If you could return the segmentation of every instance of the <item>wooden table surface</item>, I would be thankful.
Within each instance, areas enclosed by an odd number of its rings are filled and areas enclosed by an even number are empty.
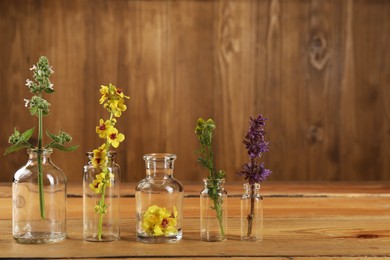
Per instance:
[[[121,241],[102,243],[86,242],[82,240],[82,198],[80,185],[68,185],[68,238],[64,241],[55,244],[37,245],[21,245],[12,240],[11,225],[11,183],[2,183],[0,187],[0,256],[6,258],[36,258],[40,257],[55,258],[116,258],[127,259],[146,258],[161,259],[165,258],[204,259],[252,259],[256,258],[275,259],[363,259],[390,257],[390,183],[265,183],[261,189],[264,196],[264,240],[260,242],[244,242],[239,240],[239,199],[241,192],[241,185],[227,185],[229,196],[229,205],[228,240],[224,242],[202,242],[199,238],[199,201],[198,194],[201,189],[200,185],[185,184],[183,240],[174,244],[144,244],[135,241],[135,205],[133,188],[134,184],[127,183],[122,185],[121,224]]]

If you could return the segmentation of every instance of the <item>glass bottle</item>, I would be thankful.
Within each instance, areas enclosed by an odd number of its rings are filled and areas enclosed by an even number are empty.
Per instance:
[[[53,149],[44,149],[40,152],[42,171],[42,194],[40,191],[38,181],[39,177],[38,170],[38,149],[28,149],[29,160],[25,166],[21,168],[15,173],[12,188],[12,203],[13,209],[12,214],[13,238],[20,243],[48,243],[60,241],[66,238],[66,198],[67,180],[65,175],[62,170],[52,163],[50,156]]]
[[[227,193],[224,188],[225,178],[221,179],[203,179],[204,183],[204,188],[200,194],[200,232],[201,240],[204,241],[217,242],[226,240],[227,222]]]
[[[107,155],[107,168],[110,175],[109,185],[108,183],[105,188],[99,187],[99,179],[102,173],[102,169],[100,167],[96,167],[92,164],[93,152],[88,152],[87,154],[89,162],[84,166],[83,187],[83,236],[84,240],[93,242],[108,241],[112,241],[120,239],[120,184],[121,180],[120,171],[120,166],[115,162],[116,156],[116,151],[110,151]],[[104,205],[105,209],[105,212],[100,212],[98,205]]]
[[[173,177],[173,171],[176,155],[164,153],[158,153],[154,154],[148,154],[144,155],[146,170],[146,178],[140,181],[136,187],[136,191],[135,195],[136,201],[136,224],[137,240],[141,242],[150,243],[165,243],[176,242],[182,238],[183,209],[183,187],[181,183]]]
[[[250,241],[261,241],[263,233],[263,204],[262,206],[263,198],[259,193],[260,185],[259,183],[251,184],[245,182],[244,187],[245,192],[241,198],[241,240]]]

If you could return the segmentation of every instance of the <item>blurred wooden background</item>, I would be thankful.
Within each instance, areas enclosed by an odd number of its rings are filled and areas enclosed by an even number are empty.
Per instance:
[[[56,0],[48,1],[30,0],[0,0],[0,93],[1,97],[0,124],[0,151],[4,151],[14,125],[20,130],[25,130],[38,123],[24,107],[23,99],[31,96],[24,84],[26,79],[31,77],[30,67],[43,55],[47,56],[55,71],[52,80],[56,91],[51,97],[51,114],[44,119],[44,127],[56,132],[61,128],[70,133],[80,148],[74,153],[55,152],[53,161],[65,171],[70,182],[81,182],[83,166],[86,162],[85,152],[99,146],[101,141],[94,131],[100,117],[107,115],[98,103],[100,85],[111,82],[131,96],[127,110],[120,119],[117,126],[127,137],[119,151],[118,161],[125,181],[137,181],[145,175],[142,155],[151,152],[170,152],[178,155],[174,176],[183,181],[199,181],[208,174],[197,165],[194,151],[198,146],[194,130],[198,117],[214,118],[217,124],[215,149],[218,166],[228,172],[228,181],[242,180],[234,174],[246,160],[246,152],[241,142],[248,128],[248,119],[261,113],[268,118],[267,136],[271,143],[271,151],[262,159],[273,172],[270,180],[295,180],[303,181],[330,180],[341,181],[390,180],[390,1],[384,0],[219,0],[136,1],[128,0]],[[27,161],[27,155],[22,152],[0,157],[1,172],[0,181],[12,181],[13,173]]]

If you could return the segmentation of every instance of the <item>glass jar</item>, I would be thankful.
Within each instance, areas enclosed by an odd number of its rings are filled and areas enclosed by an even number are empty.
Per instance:
[[[15,173],[12,188],[12,204],[13,208],[12,215],[13,236],[16,241],[20,243],[48,243],[62,241],[66,236],[66,198],[67,180],[65,175],[62,170],[52,163],[50,156],[53,149],[44,149],[40,151],[37,149],[28,149],[29,160],[25,166],[21,168]],[[39,168],[41,168],[41,174],[39,174]]]
[[[136,201],[136,224],[137,240],[141,242],[150,243],[163,243],[176,242],[182,238],[183,206],[183,187],[181,183],[173,177],[173,171],[176,155],[164,153],[158,153],[154,154],[148,154],[144,155],[146,170],[146,178],[140,181],[136,187],[136,191],[135,195]]]
[[[263,199],[259,192],[260,184],[257,183],[253,184],[245,183],[244,188],[245,192],[241,198],[241,240],[250,241],[261,241],[263,233],[263,207],[262,203]]]
[[[93,242],[106,241],[112,241],[120,239],[120,166],[115,162],[116,156],[116,151],[111,151],[107,153],[107,168],[108,180],[106,184],[103,184],[104,174],[101,167],[96,167],[92,164],[93,152],[88,152],[87,154],[89,162],[84,166],[83,187],[83,236],[84,240]]]
[[[204,183],[204,188],[200,194],[200,232],[201,240],[204,241],[217,242],[226,240],[227,222],[227,193],[224,187],[225,179],[203,179]]]

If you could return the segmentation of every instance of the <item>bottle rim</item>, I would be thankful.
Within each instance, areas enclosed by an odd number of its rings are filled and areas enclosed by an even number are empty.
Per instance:
[[[107,156],[110,157],[115,156],[117,153],[117,151],[108,151]],[[86,152],[86,156],[92,156],[95,154],[92,152]]]
[[[143,157],[143,158],[145,161],[156,162],[171,162],[177,159],[177,157],[175,154],[167,153],[151,153],[149,154],[145,154]]]
[[[38,153],[38,150],[40,150],[36,147],[32,148],[27,148],[27,154],[31,154]],[[50,154],[54,151],[53,150],[52,148],[42,148],[42,154]]]

